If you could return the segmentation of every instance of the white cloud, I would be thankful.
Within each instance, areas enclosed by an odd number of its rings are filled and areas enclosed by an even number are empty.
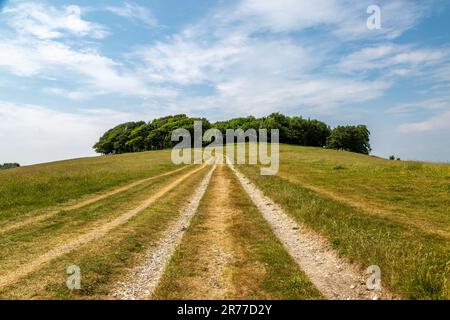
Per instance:
[[[203,45],[199,42],[179,36],[175,36],[170,43],[157,43],[156,45],[140,50],[137,54],[143,61],[146,67],[145,74],[154,81],[161,82],[173,82],[181,84],[192,84],[201,83],[209,81],[211,76],[220,73],[227,67],[232,66],[238,54],[245,50],[245,38],[237,37],[228,37],[216,43]]]
[[[403,133],[413,133],[428,132],[444,130],[450,130],[450,110],[441,114],[431,117],[431,118],[421,122],[403,124],[399,126],[399,131]]]
[[[40,89],[48,93],[60,95],[75,100],[82,100],[105,94],[115,94],[137,96],[145,98],[152,97],[164,97],[178,95],[175,90],[151,85],[146,77],[139,75],[138,71],[124,65],[102,54],[96,49],[97,45],[84,42],[72,42],[65,39],[68,35],[104,38],[106,28],[98,24],[81,19],[81,8],[77,6],[68,6],[61,9],[45,4],[33,2],[25,2],[6,8],[5,20],[11,27],[15,35],[8,33],[0,37],[0,67],[4,67],[16,76],[49,79],[57,81],[65,80],[73,86],[79,86],[72,91],[54,86]]]
[[[41,68],[41,64],[36,58],[33,51],[30,50],[26,47],[21,45],[16,41],[8,41],[1,38],[0,47],[0,66],[8,67],[13,74],[20,76],[31,76],[35,75],[40,72]]]
[[[405,114],[414,112],[419,111],[433,111],[446,110],[450,110],[450,96],[440,96],[420,101],[416,101],[407,103],[403,103],[395,106],[390,109],[389,113],[401,114]]]
[[[312,49],[304,48],[295,42],[288,39],[257,39],[238,34],[230,34],[215,41],[202,41],[202,37],[188,36],[182,34],[174,36],[170,41],[164,43],[160,42],[152,46],[140,50],[134,55],[144,62],[143,66],[146,76],[157,82],[172,82],[184,85],[204,83],[209,84],[216,84],[234,77],[241,78],[257,74],[266,78],[271,78],[275,76],[285,76],[289,77],[295,74],[299,74],[316,66],[323,56]]]
[[[310,28],[324,28],[328,32],[340,37],[341,40],[351,40],[360,39],[364,37],[395,39],[416,25],[424,16],[428,7],[428,3],[421,3],[417,1],[397,0],[383,0],[376,3],[381,7],[382,19],[382,29],[374,31],[367,28],[366,23],[369,16],[366,11],[369,5],[375,4],[370,0],[355,1],[349,0],[320,0],[312,1],[280,0],[276,1],[268,0],[242,0],[230,14],[224,13],[224,19],[241,21],[247,28],[257,31],[262,28],[277,32],[301,31]]]
[[[264,116],[277,111],[291,113],[316,114],[334,114],[339,113],[339,107],[344,104],[347,106],[373,99],[381,95],[388,85],[387,83],[354,81],[343,78],[319,78],[315,77],[302,79],[265,79],[260,76],[237,78],[217,84],[217,92],[213,95],[205,97],[183,97],[174,104],[181,106],[190,106],[190,110],[213,119],[222,119],[226,114],[226,117],[241,116],[245,115]]]
[[[245,0],[240,3],[233,14],[233,18],[242,20],[244,19],[253,18],[258,27],[265,27],[277,32],[300,30],[311,27],[324,24],[336,24],[342,20],[342,9],[335,0],[300,1],[294,0],[280,0],[276,1],[266,0]]]
[[[97,109],[85,111],[77,110],[70,112],[65,112],[34,105],[22,105],[0,101],[0,138],[0,162],[19,162],[23,164],[27,164],[79,157],[96,155],[91,147],[105,131],[113,126],[126,121],[141,120],[143,115],[137,112],[133,113],[127,113],[104,109]]]
[[[98,39],[103,38],[107,35],[106,28],[102,25],[84,20],[81,16],[82,10],[79,6],[73,5],[64,7],[61,9],[40,3],[32,2],[26,2],[13,7],[9,8],[4,11],[9,17],[8,22],[16,31],[22,34],[29,34],[40,39],[52,39],[61,38],[68,35],[72,35],[82,37],[87,36]]]
[[[150,10],[146,8],[130,2],[124,2],[122,6],[106,6],[106,10],[116,15],[130,19],[136,22],[142,23],[146,26],[152,28],[158,24],[156,19]]]
[[[167,82],[182,85],[203,84],[212,87],[214,92],[209,95],[181,97],[170,101],[171,104],[177,104],[204,112],[214,110],[238,115],[243,112],[262,115],[275,111],[302,109],[316,112],[324,112],[333,110],[341,104],[352,104],[370,100],[382,95],[384,90],[390,86],[390,82],[370,81],[361,81],[343,76],[324,74],[316,70],[327,63],[327,52],[322,44],[311,43],[307,46],[289,37],[255,37],[230,27],[227,32],[220,32],[211,38],[206,30],[215,30],[215,25],[208,21],[203,21],[199,25],[191,26],[165,42],[159,42],[154,45],[139,50],[136,54],[137,60],[143,60],[142,70],[153,81],[163,83]]]
[[[122,95],[155,96],[172,96],[177,94],[174,90],[153,87],[148,84],[145,78],[140,77],[134,70],[121,71],[121,65],[113,60],[102,55],[94,49],[75,50],[67,45],[51,40],[40,40],[24,39],[14,40],[2,39],[0,46],[0,65],[9,68],[11,72],[19,76],[37,76],[42,75],[47,77],[51,76],[59,80],[66,79],[89,86],[90,96],[113,93]]]
[[[95,96],[95,93],[93,93],[89,91],[76,90],[72,91],[60,88],[54,87],[50,87],[48,88],[44,88],[43,91],[47,93],[68,98],[72,100],[75,100],[80,101],[89,99]]]
[[[431,49],[425,48],[414,48],[410,46],[403,45],[403,46],[388,43],[373,47],[367,47],[343,57],[340,62],[338,67],[341,71],[353,73],[354,72],[364,72],[376,70],[384,70],[388,73],[402,76],[406,75],[423,67],[439,64],[445,61],[449,56],[449,50],[436,48]]]

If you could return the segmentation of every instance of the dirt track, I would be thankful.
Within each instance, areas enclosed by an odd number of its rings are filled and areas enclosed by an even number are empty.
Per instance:
[[[192,218],[197,211],[200,201],[205,193],[216,167],[214,166],[200,184],[194,193],[187,206],[183,209],[179,218],[169,228],[162,236],[157,246],[148,251],[144,264],[134,269],[126,281],[118,283],[112,294],[113,297],[125,300],[133,300],[144,299],[150,297],[165,269],[167,263],[178,245],[181,241],[184,234],[189,225]]]

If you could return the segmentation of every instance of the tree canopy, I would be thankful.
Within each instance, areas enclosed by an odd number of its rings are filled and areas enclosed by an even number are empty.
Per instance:
[[[196,118],[190,118],[183,114],[181,115],[169,116],[157,119],[147,123],[143,122],[130,122],[119,125],[107,131],[94,146],[95,152],[106,154],[115,154],[155,150],[159,150],[173,147],[176,143],[171,141],[172,132],[176,129],[181,128],[187,129],[193,137],[194,121],[202,121],[204,130],[211,128],[210,124],[206,119]]]
[[[365,154],[369,154],[371,150],[370,141],[370,132],[365,125],[360,125],[356,126],[339,126],[332,131],[327,140],[326,146],[331,149],[343,150],[353,152]]]
[[[202,121],[204,131],[213,128],[219,129],[225,136],[227,129],[241,129],[245,131],[249,129],[280,129],[280,143],[306,146],[323,147],[368,154],[370,150],[369,137],[370,133],[365,125],[351,126],[342,126],[332,129],[326,124],[318,120],[305,119],[297,116],[290,117],[279,113],[274,113],[266,117],[258,118],[252,116],[232,119],[211,124],[207,119],[189,117],[183,114],[155,119],[149,122],[129,122],[121,124],[107,131],[94,146],[95,152],[106,154],[114,154],[164,149],[173,147],[177,142],[171,142],[172,131],[181,128],[188,130],[193,138],[195,121]]]

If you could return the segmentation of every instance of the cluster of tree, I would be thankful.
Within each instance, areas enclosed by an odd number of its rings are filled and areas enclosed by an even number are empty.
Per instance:
[[[147,123],[143,122],[130,122],[121,124],[107,131],[94,146],[95,152],[106,154],[116,154],[164,149],[173,147],[176,143],[171,141],[172,133],[175,129],[182,128],[189,130],[192,136],[194,131],[194,121],[202,121],[204,130],[210,129],[211,125],[206,119],[194,118],[190,118],[185,115],[176,115],[174,116],[169,116],[157,119]]]
[[[249,129],[265,129],[269,130],[274,129],[279,129],[280,135],[280,143],[292,144],[306,146],[322,147],[326,145],[326,141],[331,132],[330,128],[323,122],[316,120],[304,119],[301,117],[291,117],[283,115],[279,113],[274,113],[267,117],[259,118],[252,117],[238,118],[227,121],[214,123],[213,127],[218,129],[225,135],[227,129],[241,129],[245,131]]]
[[[0,164],[0,170],[15,168],[20,167],[20,164],[16,163],[3,163],[5,164]]]
[[[369,154],[371,150],[370,141],[370,133],[368,129],[365,125],[360,125],[356,126],[339,126],[332,130],[330,135],[327,139],[326,147],[331,149],[344,150],[359,153],[365,154]]]
[[[340,126],[334,129],[323,122],[317,120],[305,119],[301,117],[291,117],[278,113],[274,113],[269,116],[261,118],[250,117],[238,118],[211,124],[207,119],[193,118],[182,115],[170,116],[157,119],[147,123],[143,122],[130,122],[121,124],[106,132],[94,146],[95,152],[106,154],[113,154],[154,150],[172,148],[177,142],[171,142],[172,133],[175,129],[182,128],[187,129],[194,137],[194,121],[202,121],[204,131],[213,128],[219,129],[226,136],[226,129],[241,129],[245,131],[249,129],[280,129],[280,143],[318,147],[324,147],[367,154],[371,151],[369,140],[371,134],[365,125],[352,126]]]

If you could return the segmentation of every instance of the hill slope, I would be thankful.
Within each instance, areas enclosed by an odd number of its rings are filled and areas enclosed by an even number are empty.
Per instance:
[[[164,233],[178,217],[209,169],[196,166],[176,166],[171,163],[169,150],[80,159],[0,171],[0,298],[53,298],[74,299],[109,298],[119,282],[129,278],[130,269],[143,263]],[[246,165],[237,166],[253,183],[282,208],[296,222],[321,236],[341,255],[362,271],[370,265],[378,265],[382,270],[382,285],[403,298],[436,299],[449,299],[450,215],[449,209],[450,165],[392,161],[345,152],[281,145],[281,171],[275,176],[260,176],[258,167]],[[211,280],[223,271],[224,277],[219,282],[229,288],[240,288],[229,298],[317,298],[321,296],[274,235],[261,237],[271,229],[239,187],[233,185],[227,198],[217,196],[218,182],[237,184],[228,171],[221,169],[214,173],[211,184],[200,204],[200,212],[193,218],[193,222],[167,270],[155,297],[182,297],[182,292],[174,293],[178,284],[205,272],[195,260],[186,260],[186,252],[196,252],[205,246],[204,237],[219,237],[210,241],[220,247],[225,243],[230,257],[220,262],[220,270],[208,270]],[[81,267],[83,284],[81,291],[69,291],[66,286],[66,268],[74,263]],[[222,220],[220,206],[210,205],[220,200],[235,209],[226,214],[240,219]],[[214,223],[211,217],[224,223]],[[245,273],[252,281],[242,278]],[[248,225],[250,219],[258,223]]]

